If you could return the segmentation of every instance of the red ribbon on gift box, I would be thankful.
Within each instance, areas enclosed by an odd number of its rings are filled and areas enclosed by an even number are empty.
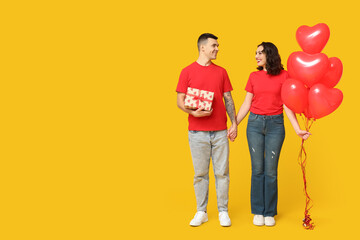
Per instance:
[[[199,108],[199,106],[200,104],[211,105],[213,101],[212,99],[205,98],[204,96],[207,92],[210,93],[214,93],[208,91],[202,90],[195,88],[191,88],[189,87],[187,92],[186,94],[186,98],[188,99],[185,104],[191,108]],[[196,91],[194,92],[199,94],[194,94],[193,91]],[[192,89],[192,91],[190,90],[189,92],[189,89]],[[191,105],[190,102],[190,100],[191,101]],[[190,99],[188,98],[191,98],[191,100]]]
[[[212,102],[212,100],[209,100],[205,98],[200,96],[201,95],[187,94],[186,95],[194,97],[194,100],[199,100],[203,102],[205,101]]]

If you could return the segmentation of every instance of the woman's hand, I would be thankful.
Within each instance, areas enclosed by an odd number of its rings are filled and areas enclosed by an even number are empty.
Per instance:
[[[311,133],[303,130],[299,130],[296,132],[298,136],[302,138],[303,140],[307,140],[310,136],[311,135],[312,135]]]

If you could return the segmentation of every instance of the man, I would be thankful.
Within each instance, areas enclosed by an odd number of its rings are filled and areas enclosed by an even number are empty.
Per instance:
[[[219,49],[218,38],[212,34],[206,33],[199,36],[198,43],[199,56],[196,62],[191,64],[182,70],[177,87],[177,104],[180,109],[189,114],[188,120],[189,122],[189,143],[195,172],[194,179],[194,184],[197,206],[197,211],[190,223],[191,226],[198,226],[208,221],[207,212],[208,194],[210,157],[212,159],[216,185],[217,200],[219,215],[220,226],[230,226],[231,222],[228,213],[229,170],[229,146],[228,137],[233,141],[237,135],[237,128],[234,103],[230,92],[232,88],[229,78],[225,69],[211,62],[216,59]],[[196,110],[192,110],[185,108],[184,103],[188,87],[214,92],[214,97],[211,111],[204,111],[202,107]],[[227,121],[226,112],[231,120],[232,124],[227,132]]]

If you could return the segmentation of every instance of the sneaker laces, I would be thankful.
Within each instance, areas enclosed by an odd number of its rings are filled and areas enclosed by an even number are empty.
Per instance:
[[[220,215],[220,219],[222,219],[227,220],[229,217],[227,212],[221,212]]]
[[[200,216],[204,213],[199,211],[197,212],[196,213],[194,217],[194,219],[199,218],[200,218]]]

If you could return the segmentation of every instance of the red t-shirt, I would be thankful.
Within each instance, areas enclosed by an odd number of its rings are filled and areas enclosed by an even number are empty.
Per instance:
[[[227,120],[226,111],[223,99],[223,94],[232,90],[232,87],[227,73],[225,69],[212,63],[208,66],[203,66],[195,62],[182,70],[176,90],[177,92],[186,93],[188,87],[214,92],[214,98],[212,104],[212,108],[213,110],[211,115],[207,117],[195,117],[189,114],[188,120],[189,122],[188,130],[207,131],[215,131],[228,129],[226,124]]]
[[[260,71],[252,72],[249,77],[247,84],[245,88],[246,91],[254,94],[251,105],[250,110],[252,113],[262,115],[277,115],[283,113],[283,102],[281,98],[281,89],[284,82],[288,77],[288,71],[282,70],[279,75],[274,76],[269,74],[265,71]]]

